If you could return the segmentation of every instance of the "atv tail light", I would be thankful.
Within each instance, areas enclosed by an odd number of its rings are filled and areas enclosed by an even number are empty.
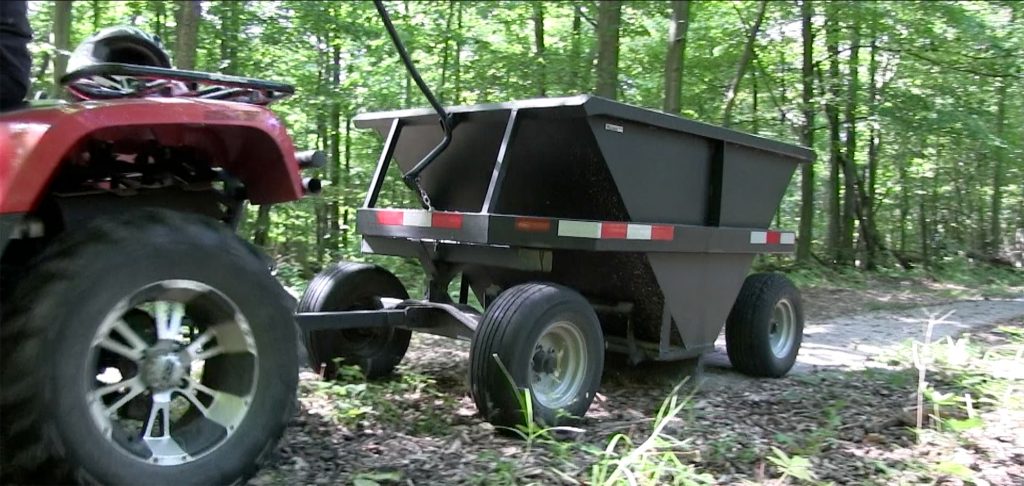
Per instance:
[[[49,129],[49,125],[37,123],[0,123],[0,157],[1,161],[0,165],[4,170],[0,177],[5,179],[15,173],[14,169],[20,165],[28,154],[36,145],[44,133]]]

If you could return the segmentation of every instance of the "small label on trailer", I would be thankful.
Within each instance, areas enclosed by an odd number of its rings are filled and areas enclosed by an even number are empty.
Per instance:
[[[609,131],[611,131],[619,133],[623,133],[623,129],[624,130],[622,126],[609,123],[605,123],[605,129]]]

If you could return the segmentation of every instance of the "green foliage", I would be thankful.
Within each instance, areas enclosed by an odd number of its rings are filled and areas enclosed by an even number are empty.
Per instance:
[[[812,464],[807,458],[796,455],[789,456],[782,450],[772,446],[773,455],[768,457],[768,461],[772,463],[778,469],[781,474],[779,481],[782,482],[791,477],[805,482],[812,483],[815,479],[815,475],[811,468]]]
[[[630,485],[645,485],[668,484],[690,486],[714,484],[714,477],[709,474],[700,472],[695,465],[684,463],[683,459],[691,447],[689,439],[678,439],[667,433],[666,428],[687,406],[690,398],[680,396],[680,391],[685,383],[684,379],[663,402],[655,418],[652,433],[642,442],[635,445],[628,435],[620,434],[613,436],[599,456],[599,460],[591,467],[590,480],[595,486]]]
[[[453,398],[437,389],[437,383],[434,378],[412,372],[404,372],[392,381],[367,381],[359,368],[352,366],[340,366],[336,378],[329,380],[302,383],[312,393],[330,398],[334,407],[333,418],[337,423],[349,427],[359,427],[362,422],[370,418],[398,427],[406,433],[416,436],[444,436],[450,433],[450,418],[445,411]],[[412,413],[416,414],[415,420],[409,420]]]

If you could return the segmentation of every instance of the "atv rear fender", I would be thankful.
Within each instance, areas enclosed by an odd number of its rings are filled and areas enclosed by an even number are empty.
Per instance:
[[[215,166],[222,167],[245,184],[249,201],[258,204],[285,202],[301,198],[304,192],[294,148],[285,128],[273,113],[261,107],[238,103],[207,100],[168,98],[149,98],[59,105],[49,108],[14,112],[0,117],[0,214],[29,212],[34,209],[41,199],[49,182],[67,157],[82,149],[79,145],[92,138],[118,144],[157,143],[162,146],[187,147],[201,151]]]

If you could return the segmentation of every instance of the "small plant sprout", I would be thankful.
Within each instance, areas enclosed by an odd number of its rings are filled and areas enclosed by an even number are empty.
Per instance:
[[[497,354],[491,355],[511,387],[515,390],[518,403],[523,415],[523,423],[518,425],[514,428],[501,426],[499,428],[510,431],[519,436],[526,442],[526,450],[530,451],[535,443],[539,441],[554,441],[555,435],[559,433],[568,434],[582,433],[583,429],[566,426],[544,427],[536,422],[533,407],[533,399],[529,388],[519,388],[505,365]]]
[[[815,481],[816,476],[811,469],[811,462],[806,458],[796,455],[790,456],[780,449],[776,447],[772,447],[773,455],[767,458],[779,471],[782,475],[777,482],[785,484],[786,479],[791,477],[806,482],[811,483]]]
[[[619,434],[612,437],[602,454],[603,458],[591,467],[591,484],[598,486],[606,486],[622,484],[639,485],[672,484],[691,486],[713,484],[715,478],[705,473],[699,473],[693,465],[685,464],[680,460],[680,455],[689,445],[689,440],[680,440],[665,433],[665,428],[688,404],[690,396],[680,398],[680,391],[689,378],[678,384],[660,407],[654,422],[654,428],[648,437],[636,447],[627,435]],[[625,450],[616,452],[620,447]]]
[[[928,382],[926,381],[928,368],[933,362],[934,358],[931,351],[931,341],[934,328],[937,324],[944,323],[948,323],[947,319],[956,311],[952,310],[937,319],[933,315],[928,318],[925,329],[925,339],[923,343],[913,342],[912,349],[914,366],[918,371],[918,378],[916,418],[916,426],[917,430],[922,430],[924,423],[924,404],[925,392],[928,387]]]

